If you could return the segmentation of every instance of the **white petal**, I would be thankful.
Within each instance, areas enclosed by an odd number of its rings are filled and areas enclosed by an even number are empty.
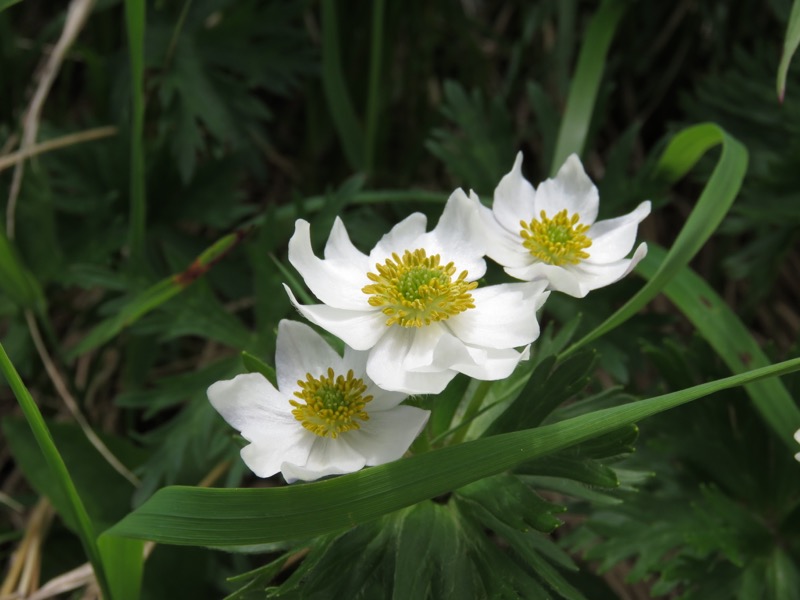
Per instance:
[[[531,281],[537,279],[544,279],[548,281],[548,288],[554,290],[564,293],[574,297],[584,297],[589,290],[582,291],[579,280],[579,275],[566,268],[548,264],[541,262],[535,262],[527,266],[519,268],[506,268],[505,271],[512,277],[525,281]]]
[[[337,216],[335,219],[331,232],[324,251],[324,256],[326,260],[348,262],[358,266],[366,271],[369,267],[369,257],[357,249],[352,243],[341,219]]]
[[[370,253],[369,258],[370,271],[376,263],[381,264],[394,253],[402,256],[405,250],[413,250],[417,248],[416,244],[418,239],[425,233],[427,218],[423,213],[414,213],[395,225],[388,233],[383,236]]]
[[[314,377],[321,375],[331,368],[339,375],[342,371],[342,359],[328,344],[325,340],[305,324],[288,320],[283,320],[279,322],[276,346],[276,368],[278,388],[282,393],[289,397],[298,389],[297,380],[306,380],[306,375],[310,373]]]
[[[289,288],[284,284],[286,290],[292,303],[307,319],[338,337],[350,346],[358,350],[369,350],[387,331],[386,316],[378,310],[373,309],[364,311],[347,310],[331,307],[324,304],[310,305],[300,305]]]
[[[600,221],[591,226],[586,235],[592,240],[592,244],[586,251],[589,255],[585,262],[595,264],[611,262],[624,258],[630,251],[634,244],[638,225],[650,212],[651,205],[649,201],[644,201],[635,210],[623,216],[613,219]]]
[[[369,308],[367,295],[360,290],[368,284],[366,256],[358,265],[348,261],[321,260],[314,254],[311,244],[309,223],[299,218],[295,226],[295,232],[289,241],[288,250],[289,261],[300,274],[311,291],[324,303],[333,307],[354,310],[365,310]]]
[[[518,226],[513,234],[500,225],[491,210],[485,207],[475,198],[474,202],[477,202],[479,221],[483,229],[482,235],[486,237],[486,254],[501,266],[508,267],[521,267],[531,263],[533,259],[529,252],[524,247],[518,232],[522,229]]]
[[[366,464],[370,466],[378,465],[393,461],[402,457],[416,437],[421,432],[429,417],[430,411],[408,406],[397,406],[389,411],[370,413],[370,418],[360,429],[345,433],[348,443],[366,459]]]
[[[367,386],[366,394],[373,396],[373,399],[367,404],[367,409],[370,414],[374,411],[381,411],[390,409],[400,404],[407,396],[406,394],[385,390],[377,386],[366,373],[366,365],[369,352],[352,350],[349,346],[345,346],[343,362],[343,369],[346,370],[352,369],[355,377],[362,379]]]
[[[580,216],[580,224],[591,225],[596,220],[599,204],[599,197],[597,189],[586,174],[578,156],[572,153],[559,170],[555,179],[548,179],[540,185],[535,197],[535,209],[534,214],[538,218],[542,209],[550,219],[565,208],[570,216],[577,212]]]
[[[485,253],[485,239],[481,236],[482,230],[474,201],[470,200],[462,189],[456,189],[451,195],[446,203],[441,216],[435,228],[430,232],[430,236],[441,251],[457,264],[464,263],[473,263],[481,259]]]
[[[286,396],[277,391],[267,379],[259,373],[238,374],[234,379],[215,382],[208,388],[207,395],[212,405],[229,424],[248,439],[252,439],[254,433],[277,425],[297,423],[291,413],[291,407]]]
[[[371,379],[380,387],[387,390],[403,392],[407,394],[431,394],[441,392],[455,375],[455,371],[441,370],[437,372],[410,372],[403,368],[402,364],[410,349],[413,339],[413,332],[405,331],[398,327],[393,327],[391,331],[378,342],[370,353],[367,364],[367,372]]]
[[[537,215],[534,211],[534,204],[535,190],[528,180],[522,175],[521,168],[523,157],[520,151],[516,157],[512,170],[502,178],[495,190],[492,210],[499,224],[510,233],[519,234],[521,220],[528,222]]]
[[[498,380],[507,378],[514,370],[520,361],[529,359],[529,345],[520,352],[510,349],[499,350],[495,349],[477,349],[468,346],[468,349],[473,356],[475,360],[454,365],[454,369],[473,378],[481,380]]]
[[[272,430],[272,434],[263,436],[257,441],[242,448],[240,455],[247,466],[259,477],[269,477],[281,470],[281,466],[285,461],[289,461],[302,464],[307,461],[315,436],[301,427],[296,421],[297,427]]]
[[[402,358],[401,365],[404,370],[425,372],[428,371],[439,371],[443,369],[439,368],[430,368],[434,361],[434,354],[441,337],[447,333],[445,328],[441,323],[435,322],[425,327],[411,329],[412,341],[405,356]]]
[[[631,259],[624,259],[603,265],[584,262],[568,269],[570,273],[575,279],[580,289],[579,294],[569,294],[578,297],[584,297],[589,291],[607,286],[621,279],[631,272],[636,265],[646,256],[647,248],[646,244],[642,242],[636,250]]]
[[[456,336],[469,345],[500,349],[517,347],[529,344],[538,338],[540,331],[535,312],[544,302],[548,295],[545,291],[547,281],[536,281],[531,283],[502,284],[477,289],[472,291],[475,307],[450,318],[446,323]]]
[[[336,439],[314,436],[316,438],[310,451],[306,462],[300,464],[287,461],[281,465],[281,470],[286,480],[290,483],[297,480],[312,481],[328,475],[351,473],[359,470],[365,466],[366,462],[364,457],[350,446],[342,436]]]
[[[799,444],[800,442],[800,429],[799,429],[795,432],[794,436],[795,442],[796,440]]]

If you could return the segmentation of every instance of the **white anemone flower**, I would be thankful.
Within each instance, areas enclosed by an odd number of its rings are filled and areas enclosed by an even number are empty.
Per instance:
[[[341,220],[336,218],[324,252],[324,260],[315,256],[311,244],[309,223],[299,219],[289,245],[289,260],[323,304],[301,306],[287,287],[292,302],[307,319],[334,334],[354,349],[370,351],[365,372],[382,388],[413,394],[439,393],[458,372],[480,380],[505,379],[529,353],[528,345],[540,335],[536,312],[548,296],[545,282],[517,283],[478,287],[477,280],[485,274],[485,237],[478,222],[477,210],[461,189],[452,194],[435,229],[426,233],[426,216],[416,212],[393,227],[366,256],[353,246]]]
[[[250,444],[241,449],[241,458],[258,477],[270,477],[280,470],[288,483],[298,480],[312,481],[324,476],[354,472],[366,466],[380,465],[401,458],[427,422],[429,411],[400,404],[407,396],[378,388],[365,373],[366,353],[346,348],[342,358],[315,332],[305,324],[284,320],[279,323],[276,350],[277,390],[263,375],[256,373],[238,375],[234,379],[213,383],[207,393],[211,404]]]
[[[487,255],[503,267],[510,276],[524,281],[547,279],[550,288],[575,297],[584,297],[592,290],[614,283],[629,273],[646,254],[647,248],[645,242],[639,245],[631,258],[625,258],[633,248],[639,223],[650,213],[650,201],[645,201],[626,216],[596,222],[599,204],[598,190],[586,174],[577,155],[570,155],[555,177],[542,182],[537,190],[521,175],[522,153],[518,153],[511,171],[502,178],[495,191],[492,209],[486,208],[475,198],[488,238]]]

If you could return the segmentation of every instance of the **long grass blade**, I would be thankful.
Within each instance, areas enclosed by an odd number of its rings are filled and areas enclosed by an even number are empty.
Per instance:
[[[609,48],[619,22],[627,5],[626,0],[604,0],[588,27],[571,85],[564,114],[561,123],[550,170],[553,177],[569,155],[573,153],[581,154],[586,140]]]
[[[716,229],[726,214],[739,191],[747,169],[748,154],[744,146],[715,124],[702,124],[682,130],[670,142],[656,167],[655,178],[667,184],[672,184],[685,175],[708,150],[717,145],[722,145],[722,153],[715,168],[696,205],[656,273],[630,300],[593,331],[563,352],[562,357],[568,355],[623,323],[654,298],[675,275],[686,266]]]
[[[379,107],[380,107],[381,71],[383,51],[383,25],[385,4],[384,0],[374,0],[371,4],[372,14],[372,30],[370,60],[370,71],[366,113],[365,154],[366,169],[369,174],[374,166]]]
[[[691,322],[733,372],[740,373],[752,368],[760,368],[771,363],[755,340],[737,316],[706,282],[687,267],[683,269],[663,288],[663,292]],[[778,435],[791,450],[797,450],[792,436],[800,427],[800,409],[780,379],[767,379],[745,385],[745,389],[765,421]],[[666,252],[663,248],[650,246],[648,257],[638,265],[636,271],[647,279],[654,277],[659,264],[664,260]]]
[[[547,426],[485,438],[445,448],[326,481],[268,489],[205,489],[176,486],[161,489],[140,507],[103,534],[153,540],[161,543],[210,546],[249,545],[289,539],[301,539],[347,528],[464,486],[472,482],[510,469],[519,464],[608,433],[666,410],[720,391],[747,384],[769,377],[784,375],[800,369],[800,358],[660,396],[587,414]]]
[[[332,0],[324,0],[321,4],[322,44],[322,81],[330,112],[345,153],[351,167],[355,170],[362,170],[365,164],[364,153],[364,135],[347,89],[342,68],[340,46],[336,10],[336,3]]]
[[[58,483],[67,499],[72,519],[77,525],[77,531],[86,554],[93,567],[99,584],[105,595],[110,598],[105,572],[96,540],[96,532],[62,457],[58,450],[38,408],[1,344],[0,345],[0,370],[11,388],[18,402],[49,467],[53,477]]]
[[[146,11],[144,0],[125,0],[125,14],[129,48],[131,79],[131,101],[130,182],[130,212],[129,235],[130,259],[135,269],[139,269],[143,265],[147,214],[146,199],[146,179],[143,138],[144,120],[144,42]]]

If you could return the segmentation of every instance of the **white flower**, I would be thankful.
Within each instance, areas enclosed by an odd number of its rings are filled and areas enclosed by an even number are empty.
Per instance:
[[[435,229],[426,233],[426,216],[416,212],[393,227],[366,256],[352,245],[341,219],[336,218],[321,261],[312,251],[309,223],[299,219],[289,245],[289,260],[323,304],[301,306],[287,287],[291,300],[304,316],[358,350],[370,350],[365,372],[382,388],[414,394],[439,393],[459,371],[479,380],[505,379],[528,354],[527,346],[520,352],[514,348],[528,345],[540,335],[535,313],[547,297],[544,282],[506,284],[479,288],[476,281],[485,273],[485,238],[478,223],[476,209],[462,190],[453,192]]]
[[[800,429],[799,429],[795,432],[794,437],[795,441],[796,440],[799,445],[800,443]],[[800,453],[799,451],[796,455],[795,453],[795,459],[800,462]]]
[[[631,258],[625,258],[633,247],[638,225],[650,212],[650,201],[643,202],[629,214],[613,219],[596,222],[599,200],[598,190],[586,174],[578,157],[574,154],[570,155],[555,178],[544,181],[537,191],[521,174],[522,156],[519,152],[511,172],[503,177],[496,189],[491,211],[474,198],[490,241],[486,254],[501,265],[511,277],[527,281],[543,278],[549,281],[549,289],[560,291],[575,297],[584,297],[590,291],[616,282],[630,272],[646,254],[646,244],[640,244]]]
[[[279,323],[276,352],[277,389],[259,373],[240,374],[233,379],[214,383],[207,392],[212,405],[250,443],[241,450],[242,459],[258,477],[269,477],[280,471],[288,482],[299,480],[311,481],[324,476],[358,471],[365,466],[384,464],[402,456],[427,422],[429,411],[401,404],[406,395],[379,389],[365,374],[366,353],[346,348],[342,358],[312,328],[297,322],[284,320]]]

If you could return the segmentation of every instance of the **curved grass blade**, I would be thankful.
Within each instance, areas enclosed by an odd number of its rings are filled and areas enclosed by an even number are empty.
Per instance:
[[[325,93],[334,123],[350,166],[355,170],[364,169],[364,136],[346,86],[342,69],[336,9],[336,3],[332,0],[324,0],[321,5],[322,45],[322,80]]]
[[[480,439],[414,456],[403,460],[320,482],[267,489],[206,489],[177,486],[160,489],[150,499],[103,534],[153,540],[161,543],[224,547],[310,537],[344,529],[464,486],[472,482],[510,469],[523,462],[543,456],[610,432],[666,410],[719,391],[800,370],[800,358],[649,399],[590,413],[547,426]]]
[[[715,230],[726,214],[739,191],[747,169],[748,155],[746,148],[716,124],[708,123],[684,129],[673,138],[662,155],[656,167],[654,178],[669,185],[683,177],[711,147],[722,145],[722,151],[718,162],[696,205],[656,273],[629,301],[594,330],[566,350],[560,357],[568,355],[623,323],[655,297],[680,270],[687,265]]]
[[[222,238],[201,253],[186,270],[163,279],[137,295],[113,316],[101,322],[67,354],[69,358],[73,358],[107,342],[128,326],[184,290],[197,279],[203,275],[233,249],[246,235],[245,230],[239,230]]]
[[[581,153],[586,140],[609,48],[619,22],[627,5],[626,0],[604,0],[587,29],[585,40],[581,49],[560,127],[550,170],[551,176],[555,175],[568,156],[573,153]]]
[[[771,363],[758,344],[736,315],[706,282],[689,268],[684,268],[661,290],[690,321],[734,373],[741,373],[748,369],[766,366]],[[745,385],[745,389],[762,417],[792,451],[797,449],[792,437],[800,427],[800,410],[784,385],[779,379],[768,379]],[[664,248],[650,247],[648,257],[638,265],[636,271],[648,280],[655,276],[657,265],[662,262],[666,254]]]
[[[58,450],[38,408],[1,344],[0,345],[0,370],[11,388],[35,437],[53,477],[61,487],[68,502],[67,506],[70,511],[73,522],[77,524],[77,531],[87,557],[92,565],[98,582],[106,597],[111,598],[100,551],[96,542],[96,532],[62,457]]]
[[[786,86],[786,80],[790,63],[800,43],[800,0],[794,0],[787,27],[781,59],[778,70],[776,83],[777,89],[777,93],[780,103],[784,101]]]

